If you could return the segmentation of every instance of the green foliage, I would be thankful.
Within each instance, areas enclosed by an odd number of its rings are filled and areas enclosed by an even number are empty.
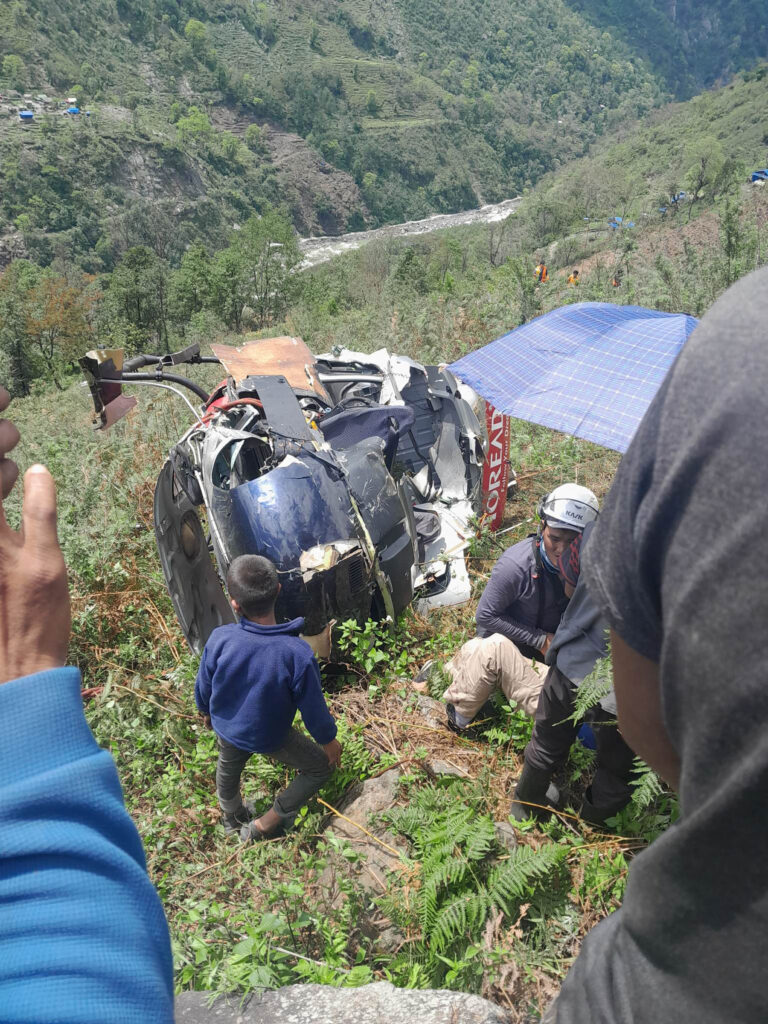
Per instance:
[[[191,106],[186,116],[179,118],[176,124],[182,144],[198,143],[208,141],[213,138],[213,128],[207,115],[196,106]]]
[[[199,56],[203,54],[208,46],[208,34],[205,25],[196,19],[192,18],[187,21],[184,31],[185,37],[190,44],[194,53]]]
[[[8,54],[3,58],[1,67],[2,73],[2,77],[7,80],[12,88],[18,91],[23,91],[26,86],[26,72],[23,60],[17,54]]]
[[[261,128],[256,124],[249,124],[246,130],[244,138],[248,148],[255,152],[262,152],[264,149],[264,142]]]
[[[407,953],[399,955],[389,969],[393,973],[406,972],[417,963],[431,986],[479,990],[488,965],[481,939],[488,919],[501,912],[507,920],[513,920],[523,900],[531,897],[537,886],[544,884],[564,861],[566,850],[552,843],[536,850],[521,845],[499,861],[493,821],[468,800],[460,783],[446,788],[424,787],[405,807],[386,815],[393,828],[410,839],[419,865],[419,884],[415,892],[404,896],[390,895],[381,904],[403,926],[419,931],[421,938]]]
[[[112,313],[137,329],[140,344],[151,348],[159,346],[168,351],[168,265],[146,246],[137,246],[128,250],[110,277],[107,299],[107,314]]]
[[[378,668],[385,665],[393,673],[404,670],[408,657],[407,651],[403,650],[401,645],[404,629],[395,629],[386,622],[378,623],[368,619],[363,625],[359,625],[353,620],[347,620],[339,625],[335,637],[339,650],[353,661],[367,676],[375,675]],[[368,692],[372,695],[379,691],[380,686],[371,681]]]
[[[660,0],[578,0],[575,7],[597,26],[607,29],[627,42],[660,73],[678,97],[687,98],[758,59],[765,57],[768,46],[768,34],[761,0],[683,0],[673,5]],[[733,46],[730,41],[737,39],[739,44]]]
[[[571,717],[573,721],[578,722],[584,718],[588,711],[599,704],[601,700],[611,692],[613,684],[612,662],[610,656],[598,660],[592,672],[578,686],[574,702],[574,711]]]

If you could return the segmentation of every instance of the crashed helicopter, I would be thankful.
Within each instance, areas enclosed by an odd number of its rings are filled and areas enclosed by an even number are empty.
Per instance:
[[[231,560],[245,553],[265,555],[276,564],[282,584],[276,611],[281,618],[305,617],[305,634],[319,634],[331,619],[394,618],[413,601],[418,610],[466,602],[471,592],[464,556],[472,519],[481,512],[485,432],[473,408],[478,398],[444,367],[426,366],[383,349],[370,355],[339,348],[316,357],[298,337],[249,340],[240,347],[212,344],[212,356],[202,356],[198,345],[170,355],[140,355],[125,361],[120,350],[90,352],[80,361],[94,400],[97,427],[110,427],[137,403],[122,391],[124,385],[145,384],[187,388],[201,401],[198,408],[187,402],[196,419],[172,448],[159,474],[154,495],[154,524],[159,557],[176,614],[191,649],[199,654],[213,628],[235,619],[222,587]],[[175,372],[178,365],[219,362],[227,376],[210,394],[196,382]]]

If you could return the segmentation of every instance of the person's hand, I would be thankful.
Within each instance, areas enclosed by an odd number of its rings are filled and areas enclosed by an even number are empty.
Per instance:
[[[15,447],[20,438],[17,428],[8,420],[0,419],[0,493],[3,500],[9,495],[18,476],[18,469],[17,464],[5,456]],[[5,411],[10,401],[10,395],[4,388],[0,387],[0,412]]]
[[[10,529],[0,506],[0,683],[49,669],[63,666],[66,661],[71,626],[69,593],[64,559],[58,542],[56,522],[56,493],[54,481],[45,467],[36,464],[25,473],[21,531],[17,532]],[[6,421],[0,419],[0,474],[4,499],[10,491],[18,472],[6,455],[18,439],[18,432]],[[7,406],[9,398],[4,389],[0,389],[0,412]]]
[[[327,744],[323,744],[323,749],[332,768],[336,768],[340,766],[341,761],[342,749],[341,745],[338,740],[335,738]]]
[[[551,644],[555,634],[548,633],[544,642],[541,648],[540,648],[542,656],[546,656],[548,650]]]
[[[330,657],[332,644],[331,633],[334,626],[337,620],[331,620],[319,634],[309,635],[309,636],[302,634],[302,638],[309,644],[318,659],[327,661]]]
[[[209,714],[202,715],[203,719],[204,726],[211,730],[212,726],[211,718]]]

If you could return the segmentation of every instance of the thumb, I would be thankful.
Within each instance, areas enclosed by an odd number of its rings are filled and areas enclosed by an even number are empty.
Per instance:
[[[56,488],[52,476],[44,466],[37,464],[29,468],[24,477],[24,492],[22,514],[22,521],[25,544],[45,553],[59,550],[57,531],[56,500]]]

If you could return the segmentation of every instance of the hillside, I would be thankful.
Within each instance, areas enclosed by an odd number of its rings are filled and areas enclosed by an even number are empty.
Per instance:
[[[643,119],[627,124],[595,145],[588,155],[543,178],[534,193],[523,201],[522,215],[536,217],[544,226],[536,244],[543,245],[576,229],[582,234],[609,233],[608,218],[618,216],[639,222],[690,221],[702,206],[708,207],[735,187],[748,181],[751,171],[768,165],[768,109],[765,102],[768,65],[762,65],[720,89],[709,91],[687,102],[670,104],[648,113]],[[684,201],[675,204],[672,198],[684,190]]]
[[[715,39],[720,63],[703,62],[701,76],[685,79],[702,85],[768,52],[755,4],[743,4],[737,18],[730,3],[707,4],[707,18],[681,5],[674,19],[657,2],[646,20],[638,5],[554,1],[544,7],[515,0],[390,0],[374,6],[362,0],[246,3],[242,0],[104,0],[96,5],[77,0],[64,8],[47,0],[5,4],[0,11],[0,153],[3,168],[0,207],[0,255],[25,250],[42,264],[64,254],[91,271],[109,269],[160,207],[160,221],[172,219],[180,250],[193,239],[219,248],[234,226],[271,204],[285,204],[300,233],[335,233],[475,206],[513,196],[586,151],[597,139],[660,103],[666,89],[687,90],[659,62],[659,52],[680,70]],[[67,95],[73,95],[90,116],[64,114]],[[21,125],[15,111],[26,106],[36,111],[34,123]],[[664,25],[661,48],[652,45],[654,18]]]
[[[21,230],[35,259],[48,263],[57,252],[69,254],[92,269],[108,269],[123,245],[112,222],[126,213],[142,217],[164,199],[182,233],[217,246],[230,228],[269,203],[284,202],[301,232],[335,232],[473,206],[514,195],[586,148],[600,133],[649,108],[663,96],[658,82],[627,45],[597,30],[560,0],[543,9],[521,3],[416,0],[369,6],[360,0],[264,3],[112,0],[90,5],[78,0],[63,8],[47,0],[4,5],[0,12],[0,90],[7,100],[0,116],[0,154],[3,166],[0,236]],[[67,95],[74,95],[91,118],[63,114]],[[20,105],[38,110],[34,124],[20,125],[15,112]]]
[[[744,69],[765,56],[768,49],[768,18],[763,0],[641,0],[570,0],[570,6],[592,23],[608,30],[623,40],[646,59],[678,98],[688,98],[705,88],[727,79],[732,72]]]

